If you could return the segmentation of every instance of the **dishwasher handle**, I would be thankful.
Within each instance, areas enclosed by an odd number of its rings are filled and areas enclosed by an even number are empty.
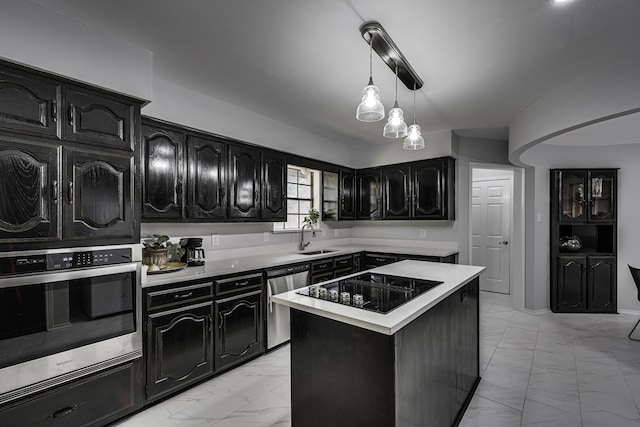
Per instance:
[[[268,279],[292,275],[308,271],[310,270],[310,266],[309,262],[304,264],[299,264],[290,266],[286,266],[281,268],[266,270],[266,278]]]

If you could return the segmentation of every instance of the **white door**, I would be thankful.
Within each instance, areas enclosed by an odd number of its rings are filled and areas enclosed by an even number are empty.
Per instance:
[[[474,179],[472,187],[472,248],[471,256],[473,265],[486,266],[486,272],[480,276],[480,290],[510,294],[509,272],[510,256],[509,246],[511,219],[511,179],[494,179],[478,180]]]

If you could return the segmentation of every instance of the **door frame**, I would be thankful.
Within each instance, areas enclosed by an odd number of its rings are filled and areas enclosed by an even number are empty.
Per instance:
[[[469,164],[467,209],[469,213],[468,218],[468,250],[470,262],[472,264],[472,237],[471,233],[472,227],[472,203],[473,169],[488,169],[507,170],[513,172],[512,189],[512,203],[510,239],[510,271],[509,276],[512,305],[515,310],[525,311],[525,242],[524,238],[525,224],[524,169],[511,165],[475,162],[470,162]]]

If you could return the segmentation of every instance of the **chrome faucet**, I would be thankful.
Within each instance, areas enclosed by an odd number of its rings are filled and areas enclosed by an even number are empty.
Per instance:
[[[316,236],[315,232],[311,226],[310,224],[304,223],[301,229],[301,236],[299,246],[299,250],[303,251],[311,242],[305,242],[304,239],[304,233],[305,227],[309,227],[312,231],[312,235],[315,237]]]

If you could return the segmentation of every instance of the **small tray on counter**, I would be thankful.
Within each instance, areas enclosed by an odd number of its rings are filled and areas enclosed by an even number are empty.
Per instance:
[[[174,272],[179,271],[187,267],[187,263],[181,262],[167,262],[163,267],[156,271],[152,271],[148,270],[147,274],[151,275],[158,274]]]

